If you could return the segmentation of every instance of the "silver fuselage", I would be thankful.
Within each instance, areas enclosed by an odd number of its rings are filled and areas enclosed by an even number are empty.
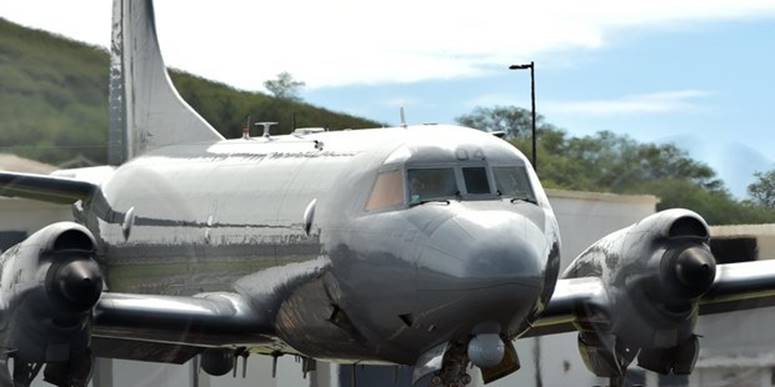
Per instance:
[[[167,146],[141,156],[115,169],[102,183],[102,195],[83,204],[76,216],[94,233],[100,245],[99,259],[106,272],[108,289],[120,292],[185,295],[217,291],[235,291],[249,298],[255,308],[272,316],[277,342],[251,346],[257,352],[281,351],[296,352],[318,358],[413,364],[422,353],[436,345],[486,327],[511,338],[524,332],[551,296],[559,266],[559,229],[540,183],[523,155],[508,143],[480,131],[450,126],[421,126],[223,141],[218,143]],[[461,166],[470,163],[481,165],[526,165],[538,204],[493,195],[465,196],[446,202],[436,202],[369,212],[364,207],[379,171],[428,166]]]

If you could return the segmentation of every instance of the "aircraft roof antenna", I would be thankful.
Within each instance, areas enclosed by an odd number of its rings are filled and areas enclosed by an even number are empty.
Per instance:
[[[401,122],[400,127],[405,128],[407,128],[407,124],[405,119],[405,115],[404,108],[402,105],[400,108],[400,120]]]
[[[258,122],[253,125],[257,126],[261,126],[263,129],[262,137],[267,138],[267,139],[271,137],[271,133],[270,132],[271,126],[279,124],[276,122]]]

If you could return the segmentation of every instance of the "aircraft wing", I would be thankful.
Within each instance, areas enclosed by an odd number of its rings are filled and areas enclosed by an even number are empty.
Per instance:
[[[608,300],[603,283],[598,277],[585,277],[581,278],[563,279],[558,280],[552,297],[538,320],[534,322],[533,326],[523,337],[531,337],[559,333],[570,332],[576,330],[575,324],[584,316],[590,315],[586,312],[593,308],[603,308],[607,306]]]
[[[700,315],[726,312],[771,306],[775,306],[775,260],[761,260],[757,261],[719,265],[713,287],[702,298],[700,302]]]
[[[235,293],[214,293],[191,297],[114,293],[104,293],[95,307],[92,325],[92,336],[94,340],[94,351],[97,356],[116,358],[148,360],[178,363],[184,362],[204,348],[228,346],[233,347],[252,345],[271,342],[271,327],[266,316],[259,316],[242,297]]]
[[[699,301],[699,315],[714,314],[772,306],[775,306],[775,260],[762,260],[758,261],[718,265],[715,279],[712,286]],[[599,277],[584,277],[558,280],[553,296],[541,316],[523,337],[529,337],[575,331],[580,326],[605,320],[607,314],[616,312],[609,303],[608,291]]]
[[[75,179],[45,175],[8,172],[0,171],[0,196],[11,197],[18,197],[65,204],[88,198],[96,192],[98,188],[95,184]]]

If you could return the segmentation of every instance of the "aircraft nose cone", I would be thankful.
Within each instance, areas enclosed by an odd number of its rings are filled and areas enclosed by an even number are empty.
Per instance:
[[[707,291],[712,284],[715,278],[716,268],[716,263],[714,258],[710,252],[705,249],[697,247],[691,247],[681,252],[675,262],[675,276],[684,288],[693,295],[700,295]]]
[[[494,322],[503,329],[518,327],[529,314],[542,293],[547,262],[547,242],[543,229],[526,217],[510,211],[460,211],[457,215],[435,229],[418,262],[417,273],[417,302],[425,311],[423,318],[461,329],[470,329],[482,322]]]
[[[75,260],[61,266],[57,271],[55,279],[55,285],[62,297],[69,302],[72,307],[79,310],[85,310],[91,308],[97,301],[101,294],[103,286],[103,281],[101,273],[97,264],[91,260]]]
[[[489,211],[489,212],[459,215],[447,222],[433,233],[432,246],[426,250],[418,266],[421,282],[417,288],[435,288],[476,289],[501,285],[522,285],[532,287],[540,287],[545,261],[540,252],[545,248],[545,238],[542,230],[525,217],[511,212]]]
[[[537,246],[531,245],[529,241],[507,232],[492,232],[487,235],[482,235],[464,258],[466,265],[466,271],[468,278],[481,281],[490,281],[494,284],[509,282],[521,282],[527,285],[533,285],[533,280],[539,278],[541,262],[536,249]]]

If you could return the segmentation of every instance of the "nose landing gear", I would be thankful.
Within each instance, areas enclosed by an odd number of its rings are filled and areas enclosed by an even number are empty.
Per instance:
[[[425,353],[420,359],[415,367],[413,382],[415,386],[448,387],[464,387],[472,383],[472,376],[467,372],[475,366],[480,369],[483,383],[489,383],[511,374],[520,368],[518,357],[512,343],[495,334],[478,334],[440,345]]]
[[[430,382],[432,387],[463,387],[471,383],[472,378],[467,372],[467,367],[469,360],[466,351],[466,346],[457,342],[448,349],[444,356],[441,369],[435,373]]]
[[[472,382],[471,375],[465,374],[456,382],[445,384],[443,380],[440,376],[435,376],[431,381],[431,385],[435,387],[436,386],[451,387],[462,387],[466,386]]]
[[[463,387],[468,385],[471,383],[472,379],[470,375],[465,373],[455,381],[450,382],[439,375],[434,376],[431,380],[431,387]]]

